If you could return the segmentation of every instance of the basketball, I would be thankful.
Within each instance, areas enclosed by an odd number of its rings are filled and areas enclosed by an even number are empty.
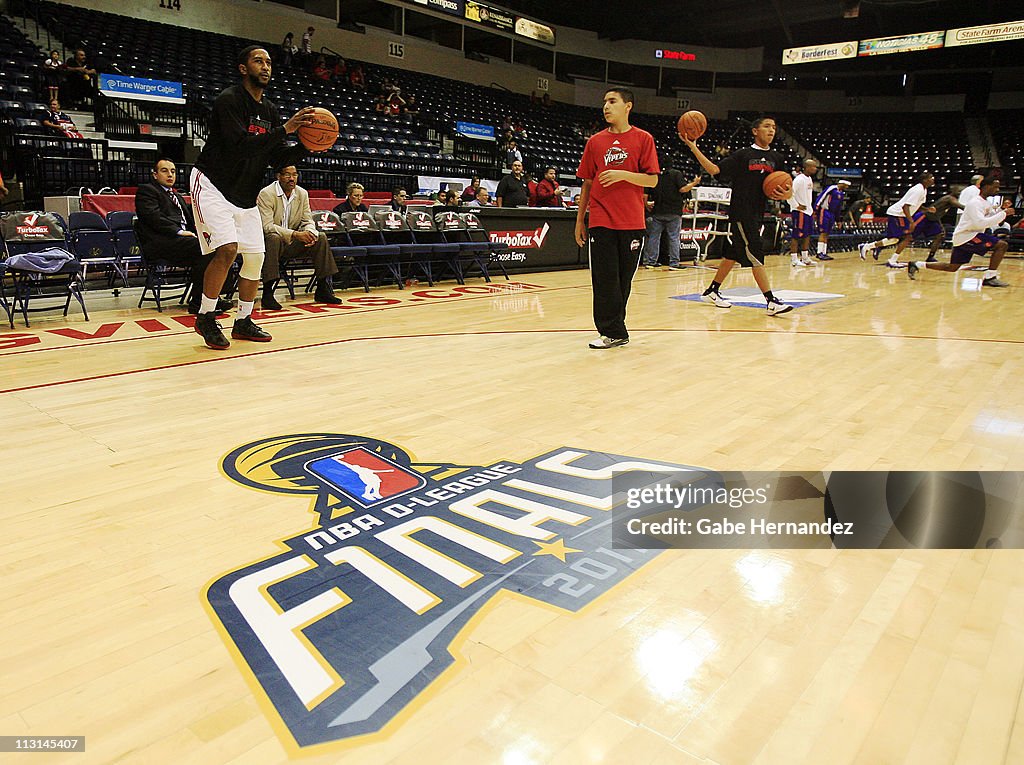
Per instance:
[[[677,125],[677,131],[680,137],[688,140],[695,141],[705,133],[707,126],[707,118],[699,111],[691,110],[684,113],[679,119]]]
[[[769,198],[775,200],[788,200],[792,195],[792,177],[788,172],[779,170],[771,173],[764,179],[762,187],[765,195]]]
[[[300,126],[297,132],[300,141],[307,149],[313,152],[321,152],[330,148],[337,142],[339,125],[336,118],[329,110],[315,106],[311,123]]]

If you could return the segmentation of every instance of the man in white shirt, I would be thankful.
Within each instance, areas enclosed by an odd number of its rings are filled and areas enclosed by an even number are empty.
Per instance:
[[[924,214],[925,210],[934,212],[934,208],[922,208],[927,198],[927,191],[935,182],[934,174],[925,171],[919,176],[917,184],[909,189],[901,199],[887,209],[886,214],[888,219],[885,239],[859,244],[861,260],[866,259],[866,252],[871,249],[874,260],[878,260],[882,248],[896,244],[896,249],[887,262],[889,268],[900,268],[899,255],[915,238],[929,238],[937,248],[945,234],[941,224],[927,219]]]
[[[1000,181],[996,178],[988,178],[981,181],[980,192],[968,201],[953,234],[953,247],[950,263],[927,262],[921,261],[908,263],[908,276],[913,280],[921,268],[942,271],[954,272],[971,261],[973,255],[990,254],[990,261],[982,282],[985,287],[1008,287],[1007,283],[998,278],[998,267],[1007,249],[1007,242],[985,231],[1004,222],[1008,215],[1015,214],[1007,201],[1000,210],[985,198],[999,194]]]
[[[478,207],[491,206],[489,199],[490,198],[489,191],[485,188],[481,186],[477,191],[474,199],[466,204],[466,206]]]
[[[958,223],[962,213],[963,207],[966,207],[967,203],[980,195],[980,185],[984,177],[980,174],[976,174],[971,177],[971,183],[963,189],[959,195],[958,201],[962,208],[958,210],[957,217]]]
[[[791,235],[790,246],[792,266],[813,266],[809,253],[810,240],[814,233],[814,221],[812,213],[813,177],[819,168],[816,160],[809,158],[804,160],[801,172],[794,177],[791,197],[788,201],[791,218]]]
[[[257,205],[262,221],[266,252],[262,268],[263,294],[261,304],[263,310],[281,310],[282,306],[273,295],[280,277],[280,263],[294,257],[307,257],[312,261],[316,278],[315,302],[338,305],[342,301],[334,295],[331,278],[338,270],[325,235],[318,230],[313,220],[307,191],[297,184],[298,172],[293,164],[277,168],[275,181],[258,192]]]

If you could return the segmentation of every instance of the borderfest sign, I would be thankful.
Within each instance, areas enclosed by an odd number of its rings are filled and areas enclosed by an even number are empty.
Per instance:
[[[855,58],[858,53],[858,41],[849,41],[784,49],[782,57],[782,64],[785,65],[805,63],[819,61]]]

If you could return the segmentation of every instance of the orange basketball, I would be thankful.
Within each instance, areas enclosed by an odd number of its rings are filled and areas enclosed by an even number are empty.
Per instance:
[[[677,125],[677,131],[681,138],[695,141],[703,135],[707,128],[707,118],[699,111],[695,110],[691,110],[684,113],[679,119]]]
[[[313,113],[311,123],[300,126],[297,132],[300,141],[307,149],[313,152],[320,152],[331,148],[337,141],[339,128],[337,119],[331,112],[323,108],[315,107]]]
[[[792,177],[788,172],[779,170],[771,173],[764,179],[762,187],[765,195],[771,199],[776,200],[788,200],[792,195]]]

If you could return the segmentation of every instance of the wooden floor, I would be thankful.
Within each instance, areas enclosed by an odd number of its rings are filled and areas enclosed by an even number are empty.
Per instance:
[[[667,551],[575,614],[516,597],[498,596],[461,632],[455,663],[379,733],[301,751],[223,637],[205,601],[205,588],[218,577],[279,552],[277,543],[313,527],[308,498],[257,492],[226,479],[218,467],[225,454],[246,443],[294,432],[356,434],[396,444],[422,461],[486,466],[502,460],[519,463],[562,446],[724,470],[1024,469],[1024,267],[1012,260],[1001,270],[1011,289],[980,289],[980,273],[921,273],[918,282],[844,252],[835,262],[797,271],[780,257],[769,263],[774,289],[839,295],[773,319],[752,308],[723,309],[672,297],[700,292],[710,271],[640,271],[630,304],[631,344],[606,352],[593,351],[588,272],[533,274],[495,285],[344,293],[343,309],[287,306],[261,323],[276,336],[272,345],[235,344],[224,354],[205,349],[180,311],[135,310],[135,290],[116,299],[91,291],[92,319],[49,317],[0,335],[0,414],[4,435],[1,594],[4,610],[0,665],[0,735],[86,735],[86,753],[44,758],[75,763],[269,763],[287,761],[399,764],[754,763],[965,763],[1024,763],[1024,554],[1020,551]],[[753,287],[749,272],[737,272],[727,287]]]

